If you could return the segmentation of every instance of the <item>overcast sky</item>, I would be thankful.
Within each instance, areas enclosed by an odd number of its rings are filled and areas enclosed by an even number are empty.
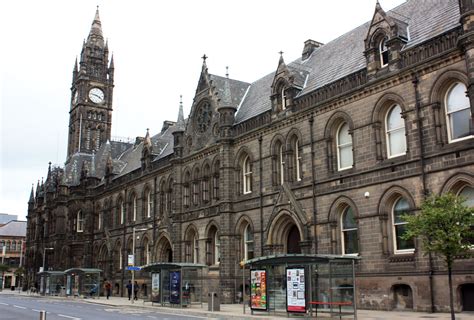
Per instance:
[[[371,19],[375,9],[376,0],[339,0],[335,1],[297,0],[210,0],[132,1],[104,0],[58,1],[17,0],[0,2],[0,26],[2,34],[2,44],[0,52],[0,213],[15,214],[25,220],[31,186],[47,174],[48,161],[63,166],[66,156],[72,73],[75,59],[80,55],[83,39],[87,38],[98,4],[103,32],[109,43],[109,50],[114,54],[115,72],[112,136],[129,137],[144,136],[148,127],[152,136],[160,131],[164,120],[176,120],[179,106],[179,95],[183,95],[185,118],[189,112],[201,70],[203,53],[208,56],[207,65],[210,73],[224,76],[228,65],[230,78],[252,82],[275,70],[279,59],[278,51],[283,51],[287,64],[301,55],[304,41],[310,39],[326,43]],[[383,9],[387,11],[404,2],[403,0],[380,0]]]

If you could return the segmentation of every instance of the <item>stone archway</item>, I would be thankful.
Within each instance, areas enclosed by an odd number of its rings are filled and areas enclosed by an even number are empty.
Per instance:
[[[155,255],[155,259],[153,259],[157,262],[173,262],[173,253],[171,244],[168,238],[164,236],[158,241],[156,248]]]
[[[302,234],[303,234],[301,228],[288,211],[282,211],[274,220],[271,225],[268,235],[266,244],[270,246],[271,254],[282,253],[301,253],[300,243],[303,239]]]
[[[462,303],[462,311],[474,311],[474,283],[468,283],[460,286],[461,299]]]
[[[405,284],[397,284],[392,287],[393,296],[394,308],[398,310],[412,310],[414,305],[413,302],[413,295],[412,290],[410,286]]]

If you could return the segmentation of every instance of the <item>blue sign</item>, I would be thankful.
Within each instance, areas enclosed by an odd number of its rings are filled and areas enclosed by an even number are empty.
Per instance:
[[[181,283],[180,271],[176,271],[174,272],[170,272],[170,303],[173,304],[180,304],[180,288],[181,286],[180,281]]]
[[[127,270],[134,271],[140,271],[141,269],[140,267],[136,266],[127,266]]]

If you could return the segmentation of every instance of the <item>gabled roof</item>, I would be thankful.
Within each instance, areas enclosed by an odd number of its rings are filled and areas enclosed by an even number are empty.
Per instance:
[[[366,68],[364,40],[371,22],[367,22],[315,50],[308,59],[304,61],[300,58],[287,65],[290,70],[298,70],[302,68],[308,75],[306,85],[298,95],[304,95],[335,81],[358,71]],[[459,20],[460,16],[457,0],[439,0],[421,1],[411,0],[387,12],[388,16],[408,24],[410,38],[402,50],[410,48],[452,29],[460,26]],[[248,93],[244,98],[236,115],[236,123],[242,122],[271,109],[270,95],[274,72],[256,81],[251,84]]]
[[[6,224],[0,227],[0,237],[3,236],[22,237],[26,237],[26,231],[27,223],[28,222],[24,221],[12,220],[14,221],[10,221]]]

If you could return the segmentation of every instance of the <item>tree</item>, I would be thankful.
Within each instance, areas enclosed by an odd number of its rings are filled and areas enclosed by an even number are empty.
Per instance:
[[[464,199],[451,193],[447,193],[438,196],[432,195],[423,202],[421,206],[421,212],[416,215],[407,214],[402,217],[408,222],[406,231],[402,237],[406,240],[417,236],[421,241],[425,254],[432,253],[438,254],[442,256],[447,265],[448,271],[451,319],[455,320],[453,301],[452,276],[452,268],[454,260],[460,256],[464,256],[469,255],[473,244],[468,241],[474,237],[473,227],[474,225],[474,208],[467,207],[464,203]]]
[[[9,272],[10,270],[9,266],[4,264],[0,264],[0,271],[1,275],[0,284],[0,290],[4,289],[3,288],[3,284],[4,274],[5,272]]]

